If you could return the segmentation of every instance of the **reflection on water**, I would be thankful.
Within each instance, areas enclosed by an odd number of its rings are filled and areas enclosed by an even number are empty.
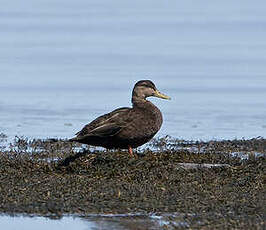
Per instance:
[[[139,214],[100,214],[90,215],[85,217],[65,216],[60,219],[51,219],[43,217],[31,216],[13,216],[15,217],[7,216],[0,216],[0,226],[6,230],[31,230],[35,229],[44,230],[50,229],[63,230],[112,230],[144,230],[151,229],[155,230],[166,229],[174,229],[177,227],[181,227],[185,228],[189,227],[189,223],[184,220],[184,215],[179,214],[175,213],[167,213],[163,214],[153,214],[149,215]],[[193,215],[186,215],[188,219],[188,217],[193,218]]]
[[[72,229],[83,230],[87,229],[89,230],[94,229],[97,225],[92,222],[85,222],[75,218],[69,217],[65,217],[59,220],[55,220],[47,218],[41,217],[28,217],[24,216],[16,217],[5,216],[1,216],[0,219],[0,224],[2,229],[11,230],[31,230],[35,229],[44,230],[50,229],[65,230],[74,230]]]

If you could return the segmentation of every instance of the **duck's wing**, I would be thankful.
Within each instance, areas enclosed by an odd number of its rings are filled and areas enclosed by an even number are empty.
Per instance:
[[[97,136],[101,137],[112,136],[116,134],[123,128],[130,124],[132,119],[130,115],[130,113],[132,109],[131,108],[123,107],[101,116],[97,118],[90,123],[85,126],[82,130],[75,134],[78,136],[72,140],[76,140],[83,139],[84,137],[93,136]]]

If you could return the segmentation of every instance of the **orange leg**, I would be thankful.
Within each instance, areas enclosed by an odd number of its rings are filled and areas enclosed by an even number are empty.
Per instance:
[[[134,157],[133,150],[131,146],[128,146],[128,151],[131,157]]]

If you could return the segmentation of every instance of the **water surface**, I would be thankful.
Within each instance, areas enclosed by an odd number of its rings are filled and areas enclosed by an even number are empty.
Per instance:
[[[166,214],[161,215],[156,213],[150,215],[136,214],[119,214],[115,215],[111,214],[104,214],[100,215],[96,214],[82,217],[74,216],[65,216],[60,219],[49,219],[51,218],[32,216],[33,217],[21,216],[0,216],[0,223],[3,228],[4,226],[6,230],[23,230],[34,229],[45,230],[49,229],[64,230],[74,230],[72,229],[81,230],[133,230],[137,229],[142,230],[151,229],[155,230],[166,229],[175,229],[175,227],[189,227],[189,223],[184,220],[184,215],[178,214]],[[194,215],[189,215],[192,220]]]
[[[36,1],[30,0],[26,2],[1,0],[0,19],[0,131],[11,137],[22,135],[30,137],[70,137],[86,123],[100,115],[121,106],[130,106],[131,89],[138,79],[152,79],[161,91],[172,96],[172,101],[151,99],[164,113],[164,124],[158,136],[169,135],[184,139],[212,139],[247,138],[266,135],[266,124],[265,120],[266,110],[266,18],[264,1],[213,1],[207,0],[203,2],[187,1],[124,1],[120,0],[115,2],[105,1]]]

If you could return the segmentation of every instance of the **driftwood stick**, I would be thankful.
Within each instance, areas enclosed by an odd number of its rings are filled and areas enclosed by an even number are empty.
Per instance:
[[[213,168],[229,168],[232,167],[228,164],[209,164],[205,163],[201,164],[193,163],[179,163],[176,165],[180,168],[187,169],[196,169]]]

